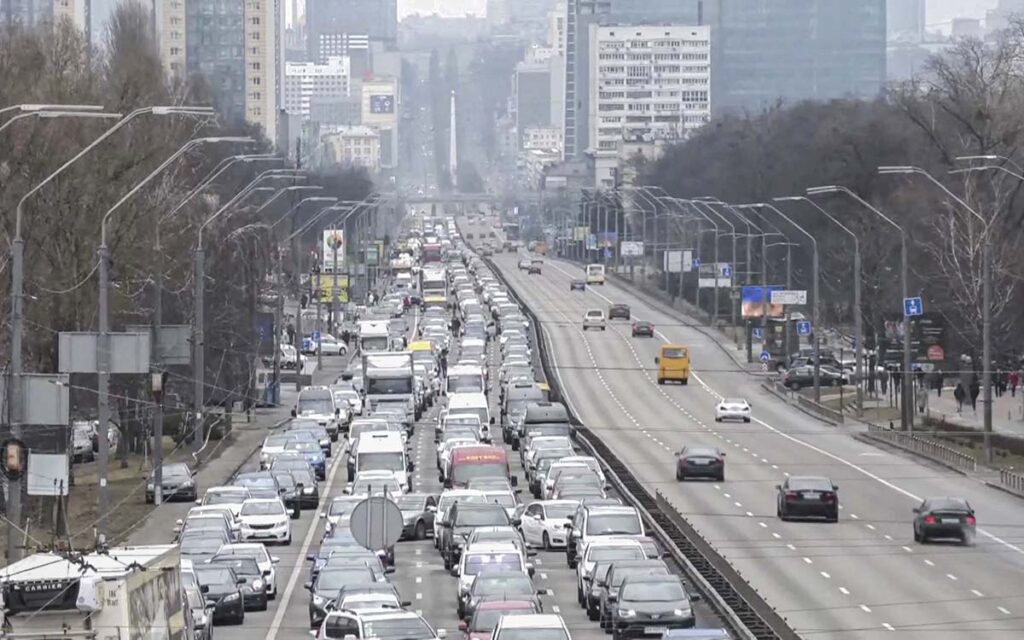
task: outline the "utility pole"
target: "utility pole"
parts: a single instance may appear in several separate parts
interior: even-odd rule
[[[162,376],[163,368],[162,351],[159,347],[159,339],[162,327],[162,299],[164,279],[164,259],[162,251],[159,220],[157,221],[155,231],[156,236],[155,247],[157,262],[154,289],[153,335],[152,339],[155,346],[155,353],[156,365],[153,374]],[[162,449],[163,431],[163,395],[161,387],[160,392],[155,393],[152,429],[153,433],[154,497],[154,505],[159,506],[162,502],[162,471],[163,453]]]
[[[203,420],[205,389],[204,332],[205,322],[204,309],[205,252],[201,245],[195,249],[195,277],[194,288],[195,328],[193,338],[193,417],[194,421],[193,434],[193,449],[196,453],[202,448],[205,430]]]
[[[109,317],[109,255],[107,245],[102,243],[99,250],[99,348],[97,354],[97,382],[99,391],[98,416],[99,423],[97,437],[98,442],[97,465],[97,533],[99,537],[105,537],[109,504],[108,482],[109,462],[109,434],[110,412],[108,394],[101,391],[109,388],[110,354],[109,331],[108,321]]]
[[[273,378],[274,384],[272,399],[275,406],[280,405],[281,383],[281,349],[284,321],[284,302],[285,294],[282,267],[282,259],[280,253],[280,248],[278,244],[275,248],[275,280],[277,291],[277,298],[275,308],[275,315],[273,345],[274,349],[273,364]]]

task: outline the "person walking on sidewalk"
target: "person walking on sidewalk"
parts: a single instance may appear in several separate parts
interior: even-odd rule
[[[954,392],[954,397],[957,403],[957,412],[962,414],[963,405],[966,395],[962,382],[957,382]]]
[[[977,379],[976,379],[971,382],[970,389],[970,395],[972,407],[972,410],[976,412],[976,408],[977,399],[980,393],[980,386]]]
[[[1020,375],[1019,371],[1015,370],[1009,373],[1009,383],[1012,397],[1016,397],[1015,396],[1016,389],[1020,382]]]

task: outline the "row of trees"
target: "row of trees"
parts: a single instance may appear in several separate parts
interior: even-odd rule
[[[716,119],[682,144],[671,147],[662,158],[642,167],[642,181],[684,198],[715,196],[729,203],[770,202],[772,197],[802,194],[808,186],[846,185],[899,223],[908,234],[912,293],[923,294],[926,310],[943,315],[952,345],[967,353],[981,353],[981,248],[988,242],[994,255],[993,336],[998,354],[1019,353],[1024,327],[1024,276],[1022,180],[997,170],[955,172],[965,167],[997,164],[1019,174],[1024,152],[1024,24],[1016,22],[992,45],[963,38],[950,50],[931,59],[918,79],[895,86],[874,102],[847,100],[777,106],[757,115],[732,115]],[[865,326],[880,330],[884,319],[900,315],[900,234],[847,197],[821,195],[816,200],[850,227],[862,241]],[[782,202],[779,206],[818,239],[822,271],[822,301],[826,324],[852,323],[852,244],[848,236],[806,204]],[[982,217],[983,222],[921,176],[878,175],[879,165],[915,165],[937,177]],[[810,289],[810,247],[803,237],[779,217],[768,213],[769,221],[806,249],[801,259],[793,262],[798,286]],[[967,161],[963,156],[992,156],[996,159]]]
[[[283,165],[236,165],[170,220],[164,217],[221,160],[232,154],[266,152],[270,148],[260,132],[242,123],[178,117],[142,117],[115,135],[26,203],[24,220],[26,305],[25,369],[50,372],[57,369],[57,334],[61,331],[95,331],[97,311],[97,251],[101,218],[113,204],[189,139],[202,136],[248,135],[259,141],[250,146],[205,145],[166,170],[161,177],[118,210],[109,223],[112,330],[119,331],[127,324],[149,324],[155,307],[154,275],[162,268],[165,283],[163,294],[164,324],[189,324],[194,314],[192,256],[199,225],[254,177],[254,171]],[[106,111],[125,114],[150,105],[209,105],[203,77],[174,81],[165,74],[151,31],[150,10],[133,1],[117,7],[107,28],[104,47],[94,50],[70,24],[33,28],[7,27],[0,35],[0,105],[33,104],[101,104]],[[303,196],[283,197],[257,217],[255,210],[267,197],[254,197],[204,232],[207,255],[206,337],[208,402],[229,402],[247,397],[257,345],[254,316],[268,302],[268,280],[276,245],[267,226]],[[26,192],[111,126],[111,121],[27,118],[0,132],[0,224],[7,239],[13,238],[14,211]],[[339,168],[329,175],[310,176],[302,183],[322,185],[321,195],[360,201],[374,187],[365,172]],[[9,355],[9,277],[0,277],[0,341]],[[86,390],[74,396],[82,417],[92,417],[96,394]],[[171,371],[171,385],[189,396],[191,370]],[[133,380],[114,379],[116,396],[134,397]],[[160,224],[162,251],[155,251],[154,230]],[[288,225],[274,229],[279,239]]]

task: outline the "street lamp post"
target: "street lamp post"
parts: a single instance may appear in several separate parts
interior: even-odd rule
[[[107,224],[112,215],[125,203],[178,159],[191,150],[206,144],[219,143],[240,143],[253,142],[249,137],[205,137],[188,141],[143,179],[137,183],[108,210],[101,219],[98,273],[99,288],[97,357],[98,417],[100,426],[98,437],[97,473],[98,477],[97,500],[98,521],[97,530],[100,534],[105,534],[109,496],[107,479],[109,458],[109,445],[107,429],[110,420],[109,391],[110,360],[109,311],[109,248],[107,242]],[[161,468],[158,464],[154,469],[154,504],[160,504],[159,498],[162,478]],[[162,456],[154,449],[154,463],[160,462]],[[162,443],[157,441],[156,446],[161,447]]]
[[[881,166],[878,170],[881,175],[904,174],[915,174],[923,176],[976,218],[983,224],[982,265],[982,315],[983,367],[982,371],[983,381],[983,444],[985,452],[986,462],[991,462],[993,453],[991,445],[992,415],[991,293],[992,277],[990,232],[991,226],[982,216],[962,199],[954,194],[933,176],[921,168],[913,166]],[[910,406],[908,412],[912,422],[913,406],[909,401],[909,397],[905,396],[904,403]],[[905,385],[904,392],[908,391]]]
[[[21,113],[9,119],[0,125],[0,133],[18,121],[29,118],[52,119],[69,117],[80,118],[109,119],[120,119],[124,115],[119,113],[109,113],[94,111],[54,110],[40,110]]]
[[[836,193],[841,193],[846,195],[899,231],[901,240],[901,280],[902,298],[907,300],[909,283],[908,251],[906,234],[903,228],[877,208],[873,206],[847,187],[835,185],[827,185],[818,187],[808,188],[806,192],[808,196]],[[901,427],[906,430],[913,431],[913,407],[908,397],[911,387],[910,366],[911,368],[909,318],[904,312],[902,321],[903,343],[903,373],[901,383],[903,406],[901,410]]]
[[[812,200],[804,196],[774,197],[775,202],[804,202],[808,204],[840,228],[853,239],[854,253],[854,323],[856,370],[857,384],[856,388],[857,400],[857,417],[863,417],[863,386],[864,382],[863,361],[863,345],[864,339],[862,322],[863,322],[861,268],[862,263],[859,242],[859,237],[838,219]]]
[[[23,301],[24,295],[24,240],[22,234],[22,224],[26,202],[70,167],[129,123],[142,115],[172,115],[213,116],[213,109],[208,107],[181,107],[151,106],[134,110],[125,116],[28,191],[18,202],[15,213],[15,230],[11,245],[11,351],[9,395],[8,402],[12,436],[18,439],[21,435],[21,423],[23,416],[21,401],[22,354],[24,327]],[[8,519],[16,525],[8,527],[8,560],[13,561],[19,559],[21,554],[18,542],[18,528],[21,522],[21,480],[11,480],[9,484]],[[24,109],[24,104],[7,110]],[[100,431],[106,429],[108,425],[102,425]]]
[[[706,220],[713,226],[715,235],[714,254],[715,267],[713,271],[714,281],[714,306],[712,314],[712,324],[717,330],[719,315],[719,288],[718,267],[720,259],[719,254],[721,231],[717,222],[698,207],[690,200],[672,198],[676,201],[684,203]],[[698,296],[700,287],[700,267],[698,266],[698,276],[697,280]],[[700,240],[700,233],[698,230],[698,244]],[[700,250],[698,245],[698,256]]]

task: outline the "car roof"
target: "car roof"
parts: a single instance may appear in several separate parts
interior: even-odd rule
[[[511,599],[509,600],[485,600],[479,603],[476,609],[477,611],[484,610],[498,610],[521,609],[535,609],[536,606],[534,602],[527,600],[517,600]]]
[[[500,622],[502,628],[564,628],[565,624],[561,616],[554,614],[529,614],[523,615],[503,617]]]

